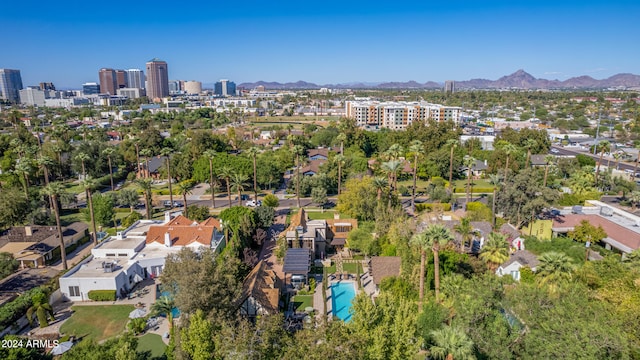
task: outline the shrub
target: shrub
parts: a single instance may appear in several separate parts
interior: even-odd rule
[[[486,205],[482,203],[478,202],[469,202],[466,209],[467,211],[467,215],[471,221],[492,221],[492,210]]]
[[[309,290],[310,294],[314,294],[315,292],[316,286],[316,282],[315,278],[311,278],[309,281],[309,285],[310,289]]]
[[[450,211],[451,209],[451,204],[449,203],[420,203],[415,205],[418,212],[420,212],[424,211],[429,212],[436,210],[443,211]]]
[[[268,207],[272,207],[273,208],[278,207],[279,203],[279,199],[275,195],[271,194],[268,194],[264,197],[263,201],[263,205]]]
[[[116,290],[92,290],[88,292],[88,296],[90,300],[97,301],[115,301],[116,299]]]
[[[122,227],[127,228],[132,225],[137,221],[142,219],[143,217],[142,215],[135,211],[131,213],[127,216],[128,217],[123,218],[121,223]]]
[[[26,312],[33,304],[33,298],[39,294],[46,294],[46,292],[41,286],[27,291],[12,301],[7,303],[0,307],[0,331],[13,324],[26,313]]]
[[[128,325],[128,329],[132,331],[134,335],[137,335],[145,331],[147,324],[147,322],[145,318],[135,318],[130,321]]]

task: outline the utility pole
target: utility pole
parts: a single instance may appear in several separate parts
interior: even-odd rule
[[[598,154],[597,153],[597,146],[599,142],[598,141],[599,134],[599,130],[601,119],[601,108],[599,111],[599,115],[598,120],[596,134],[595,138],[594,151],[594,155]]]

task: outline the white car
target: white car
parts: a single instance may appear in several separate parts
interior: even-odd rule
[[[550,152],[553,153],[559,153],[559,150],[555,148],[551,148]]]
[[[262,201],[260,200],[257,201],[257,204],[255,200],[250,200],[245,203],[246,206],[251,207],[262,206]]]

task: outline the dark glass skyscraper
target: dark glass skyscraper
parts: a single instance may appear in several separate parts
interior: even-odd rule
[[[14,103],[18,103],[20,101],[19,92],[23,87],[20,70],[8,69],[0,69],[0,98],[7,100]]]

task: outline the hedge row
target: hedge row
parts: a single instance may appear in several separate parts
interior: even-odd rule
[[[96,301],[115,301],[116,299],[116,290],[92,290],[88,292],[88,295],[89,299]]]
[[[450,211],[451,209],[451,204],[449,203],[419,203],[415,205],[418,212],[425,211],[430,212],[434,210],[446,211]]]
[[[494,190],[494,188],[490,187],[472,187],[472,189],[471,189],[473,193],[492,193]],[[466,188],[455,188],[454,191],[456,193],[466,193]]]
[[[46,294],[45,289],[38,287],[27,291],[12,301],[7,303],[0,307],[0,331],[1,331],[15,323],[20,319],[33,304],[32,300],[35,295],[42,293]]]

